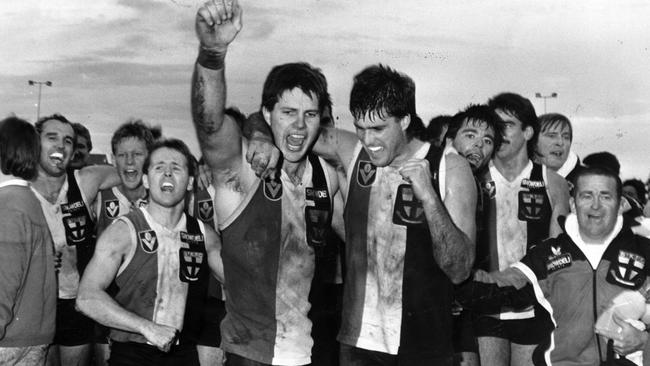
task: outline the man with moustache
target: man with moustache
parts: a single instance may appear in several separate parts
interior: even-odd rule
[[[564,179],[544,166],[532,162],[533,142],[539,130],[537,118],[534,108],[528,99],[513,93],[501,93],[489,100],[488,104],[500,118],[503,128],[503,142],[481,178],[482,189],[487,192],[489,210],[485,213],[487,226],[478,242],[485,242],[489,251],[487,263],[481,267],[491,271],[502,270],[521,259],[531,246],[549,237],[554,237],[561,232],[557,218],[569,211],[568,202],[569,196],[567,183]],[[546,340],[546,324],[542,318],[534,316],[541,310],[531,307],[524,310],[512,310],[505,308],[499,313],[479,317],[475,322],[475,330],[478,341],[481,364],[500,366],[530,364],[536,346]]]
[[[488,209],[489,197],[481,187],[480,178],[487,168],[490,161],[501,144],[502,136],[502,130],[499,118],[491,107],[485,105],[471,105],[466,108],[451,118],[445,138],[447,148],[445,152],[456,152],[466,158],[471,167],[477,186],[477,193],[476,226],[477,238],[485,238],[483,232],[486,228],[485,215]],[[460,364],[464,366],[479,365],[477,341],[473,329],[472,313],[464,309],[460,309],[460,312],[454,312],[454,349],[456,353],[460,353],[461,360]],[[486,264],[489,254],[487,243],[478,241],[476,245],[476,257],[473,268],[480,268]]]
[[[63,116],[57,114],[39,119],[35,126],[40,138],[41,150],[38,174],[31,187],[40,202],[53,239],[55,250],[61,261],[61,266],[58,271],[58,290],[56,334],[53,345],[48,352],[48,358],[51,363],[64,365],[75,364],[88,364],[93,334],[93,322],[74,309],[74,305],[80,277],[93,252],[95,243],[94,220],[91,205],[100,189],[111,187],[119,183],[119,177],[113,167],[103,166],[89,166],[79,170],[67,170],[72,155],[75,141],[75,134],[71,123]]]
[[[184,213],[186,193],[192,189],[194,169],[191,153],[182,140],[171,139],[154,142],[143,166],[143,185],[151,192],[148,206],[134,209],[107,228],[99,239],[95,253],[81,282],[77,304],[80,310],[105,326],[110,327],[111,348],[110,365],[199,365],[195,340],[203,324],[202,315],[206,297],[209,270],[223,282],[219,237],[214,230]]]
[[[226,279],[226,315],[221,326],[222,346],[227,355],[226,365],[309,365],[312,345],[311,324],[307,316],[310,307],[308,297],[314,272],[316,250],[324,245],[332,214],[332,198],[338,187],[336,171],[322,160],[307,153],[317,136],[323,111],[331,104],[325,78],[320,71],[305,63],[290,63],[274,67],[266,78],[262,93],[261,111],[265,121],[270,124],[275,144],[284,156],[277,173],[261,180],[255,176],[255,167],[261,163],[257,157],[252,157],[253,167],[247,163],[247,142],[235,120],[225,113],[226,87],[224,65],[227,48],[242,28],[242,10],[236,1],[213,0],[199,9],[196,20],[196,30],[200,46],[193,77],[192,106],[195,128],[204,159],[211,169],[215,191],[215,207],[223,242],[222,254]]]

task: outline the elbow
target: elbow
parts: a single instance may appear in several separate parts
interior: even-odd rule
[[[80,290],[76,299],[75,304],[75,309],[85,315],[90,317],[91,304],[89,303],[91,302],[88,296],[86,291],[82,291]]]

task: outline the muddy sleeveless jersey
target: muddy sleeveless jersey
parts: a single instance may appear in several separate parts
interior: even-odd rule
[[[486,217],[487,227],[482,233],[484,237],[478,238],[479,246],[488,248],[489,254],[483,258],[484,262],[479,267],[492,271],[506,269],[512,264],[518,262],[532,245],[537,244],[548,237],[552,210],[551,203],[547,189],[546,167],[530,161],[517,178],[510,182],[503,177],[491,163],[482,181],[483,195],[488,199]],[[502,319],[523,319],[535,316],[532,307],[524,311],[511,311],[507,308],[498,316]]]
[[[453,354],[451,342],[451,309],[452,283],[434,260],[430,231],[421,203],[414,196],[411,186],[404,181],[396,168],[390,166],[378,168],[372,164],[365,150],[358,145],[356,158],[348,170],[349,190],[345,212],[346,236],[346,276],[344,282],[343,310],[339,341],[352,346],[392,354],[434,357],[445,357]],[[442,152],[426,143],[413,157],[429,160],[434,187],[439,195],[438,172]]]
[[[226,316],[221,326],[222,346],[224,350],[258,362],[283,365],[300,365],[309,363],[312,345],[311,322],[307,316],[310,306],[308,299],[315,263],[314,246],[323,245],[331,219],[331,196],[329,179],[322,160],[309,155],[301,184],[295,186],[283,170],[278,177],[259,182],[231,217],[221,222],[222,240],[222,256],[224,265],[226,289]]]
[[[129,226],[132,242],[135,246],[135,252],[130,261],[121,267],[115,280],[116,288],[114,299],[124,308],[146,319],[181,330],[180,342],[192,342],[200,329],[202,321],[202,309],[207,293],[207,279],[209,275],[209,269],[204,239],[204,232],[202,224],[184,214],[174,230],[168,229],[155,221],[144,208],[139,208],[119,218]],[[146,343],[146,339],[142,335],[111,328],[110,336],[114,341]]]
[[[62,299],[72,299],[76,298],[81,274],[92,256],[95,245],[95,223],[86,197],[79,187],[77,171],[69,171],[55,203],[51,203],[38,192],[32,188],[41,205],[52,236],[56,252],[61,254],[61,266],[58,272],[58,297]]]

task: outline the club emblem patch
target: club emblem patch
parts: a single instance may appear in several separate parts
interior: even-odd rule
[[[542,212],[543,206],[545,202],[545,195],[541,193],[535,193],[523,191],[519,191],[518,208],[518,219],[524,221],[542,220]]]
[[[180,260],[179,275],[181,282],[194,282],[198,281],[201,272],[201,268],[204,262],[205,257],[205,253],[201,251],[192,250],[187,248],[179,248],[179,262]]]
[[[211,220],[212,220],[214,213],[214,208],[213,203],[211,199],[208,199],[204,200],[198,201],[198,218],[202,221],[207,222]]]
[[[87,226],[86,217],[84,216],[69,216],[63,218],[63,221],[65,229],[68,245],[75,245],[80,243],[84,241],[86,237]]]
[[[496,194],[496,186],[494,182],[495,181],[489,181],[483,183],[481,188],[485,196],[487,196],[490,200],[495,198]]]
[[[562,253],[561,247],[551,247],[551,255],[549,255],[548,260],[546,264],[547,269],[547,273],[549,274],[572,265],[572,257],[570,253]]]
[[[264,182],[264,194],[266,198],[272,201],[278,201],[282,196],[282,184],[280,180],[275,178],[267,177]]]
[[[142,250],[146,253],[151,254],[156,252],[158,247],[157,237],[155,231],[151,230],[142,231],[138,232],[138,236]]]
[[[607,281],[629,289],[637,289],[642,285],[646,277],[643,273],[645,268],[645,258],[637,254],[626,251],[620,250],[619,251],[617,259],[610,264],[610,268],[607,275]]]
[[[369,161],[359,160],[357,170],[358,172],[357,177],[357,181],[360,186],[365,187],[371,186],[375,180],[377,168]]]
[[[119,216],[120,212],[119,202],[116,198],[115,200],[108,200],[104,202],[105,213],[107,217],[113,219]]]
[[[307,206],[305,210],[307,241],[308,245],[315,247],[322,247],[325,245],[327,229],[329,225],[329,219],[330,213],[328,210],[316,208],[317,207]]]
[[[403,184],[398,187],[393,214],[393,223],[400,225],[412,225],[421,224],[425,222],[424,210],[421,202],[415,197],[412,186],[408,184]]]

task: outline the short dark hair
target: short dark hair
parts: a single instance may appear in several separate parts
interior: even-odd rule
[[[371,118],[374,112],[381,118],[389,116],[400,118],[410,115],[410,123],[406,131],[407,138],[425,138],[425,128],[421,119],[417,116],[415,98],[415,83],[410,77],[387,66],[380,64],[368,66],[354,77],[353,86],[351,91],[349,107],[353,117],[357,120],[367,116]]]
[[[623,187],[627,186],[631,186],[632,187],[637,191],[638,197],[641,202],[640,203],[644,205],[647,203],[647,190],[645,185],[641,180],[637,179],[629,179],[623,182]]]
[[[503,126],[499,117],[495,112],[494,109],[484,104],[470,104],[463,110],[453,116],[450,123],[445,137],[448,138],[454,139],[465,121],[469,124],[485,124],[494,131],[494,146],[493,155],[499,148],[503,139]]]
[[[586,156],[583,160],[583,165],[591,167],[602,167],[611,170],[614,174],[619,175],[620,173],[620,164],[616,156],[609,152],[604,151],[590,154]]]
[[[12,175],[27,180],[33,180],[37,175],[41,149],[40,144],[40,139],[34,126],[25,120],[15,117],[10,117],[0,121],[0,154],[1,170],[4,175]]]
[[[572,181],[574,188],[572,193],[574,198],[576,198],[578,193],[578,183],[581,177],[590,176],[596,175],[601,176],[609,177],[614,179],[616,183],[616,195],[620,202],[622,195],[622,183],[620,177],[612,171],[612,170],[602,166],[587,166],[578,170],[574,176]]]
[[[426,127],[425,131],[424,140],[431,142],[438,140],[443,141],[445,137],[443,134],[443,128],[449,126],[453,117],[449,115],[439,115],[431,119]]]
[[[522,124],[522,130],[530,126],[533,130],[533,135],[527,145],[529,157],[533,157],[535,145],[539,131],[539,122],[533,105],[530,100],[518,94],[507,92],[505,93],[500,93],[489,100],[487,104],[494,110],[500,109],[505,113],[518,119]]]
[[[73,124],[67,118],[60,114],[53,114],[51,115],[42,117],[35,123],[35,127],[36,131],[38,134],[42,133],[43,127],[43,126],[47,121],[54,120],[58,121],[62,123],[70,125],[72,127],[74,134],[74,141],[76,144],[76,131],[74,128]]]
[[[570,140],[574,139],[573,138],[573,132],[572,125],[569,119],[565,116],[561,114],[557,113],[548,113],[542,115],[538,117],[540,132],[541,133],[559,126],[560,128],[567,127],[569,128]]]
[[[151,145],[149,149],[149,153],[144,162],[143,169],[144,174],[147,174],[149,167],[151,163],[151,157],[152,153],[159,149],[163,148],[167,148],[175,150],[179,152],[185,156],[188,168],[189,175],[194,177],[196,169],[195,164],[196,159],[190,151],[187,145],[182,141],[178,139],[172,138],[163,138],[157,140]]]
[[[314,96],[318,99],[319,108],[319,112],[323,112],[327,107],[331,107],[331,100],[327,88],[327,82],[325,77],[319,69],[313,67],[309,64],[304,62],[281,64],[272,68],[267,77],[263,87],[261,107],[271,111],[284,92],[298,88],[311,97]]]
[[[155,140],[152,130],[152,128],[139,119],[131,119],[118,127],[111,139],[111,146],[113,154],[115,154],[117,146],[123,139],[130,138],[135,138],[144,141],[147,150],[149,150]]]
[[[75,143],[78,139],[76,138],[80,136],[86,139],[88,143],[88,149],[89,153],[91,151],[93,146],[92,143],[91,136],[89,131],[84,125],[80,123],[75,122],[71,124],[76,135],[75,139]]]

